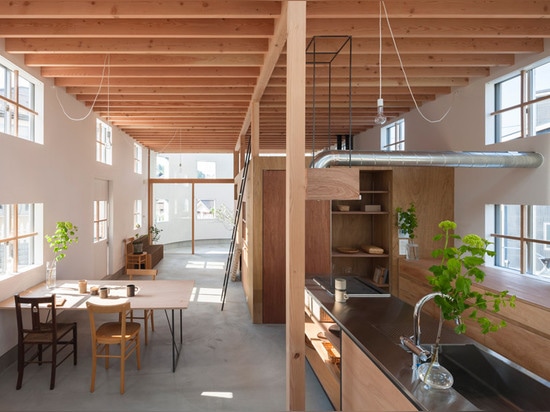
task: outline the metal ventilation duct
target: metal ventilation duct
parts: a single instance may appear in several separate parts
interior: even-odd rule
[[[540,153],[532,152],[427,152],[420,151],[410,152],[358,151],[345,151],[332,150],[319,153],[309,165],[313,168],[325,168],[333,166],[395,166],[450,167],[481,168],[536,168],[542,165],[544,158]]]

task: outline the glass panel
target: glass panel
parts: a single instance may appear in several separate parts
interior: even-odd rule
[[[18,235],[21,236],[34,232],[34,213],[32,204],[18,204]]]
[[[15,220],[14,205],[0,205],[0,239],[9,238],[15,236]]]
[[[520,205],[498,205],[497,215],[499,220],[497,223],[497,233],[503,235],[514,236],[519,237],[521,232],[521,209]]]
[[[20,272],[26,270],[30,266],[34,264],[34,242],[36,237],[32,236],[27,238],[19,239],[18,244],[18,271]]]
[[[34,103],[33,105],[34,86],[31,82],[20,76],[18,80],[19,80],[19,104],[26,107],[26,108],[33,109]]]
[[[206,239],[230,239],[231,237],[234,213],[233,184],[195,184],[195,194],[197,207],[195,211],[196,216],[195,225],[195,237],[197,240]],[[205,206],[204,210],[199,208],[199,206]]]
[[[496,110],[504,109],[513,106],[521,104],[521,75],[516,76],[495,85],[496,89]]]
[[[497,133],[498,141],[503,142],[517,138],[521,137],[521,108],[516,108],[496,115],[495,118],[497,126]]]
[[[499,249],[497,252],[497,255],[495,264],[498,266],[504,267],[516,270],[520,270],[520,242],[516,240],[506,239],[499,239],[498,245]]]
[[[203,178],[207,179],[212,178],[233,178],[233,155],[221,153],[207,154],[186,153],[176,154],[171,154],[163,153],[152,156],[151,177],[156,178]]]
[[[6,242],[0,243],[0,275],[8,275],[15,272],[13,271],[15,270],[14,265],[13,253],[14,247],[14,241],[9,241],[11,242]]]
[[[8,95],[9,81],[9,72],[7,68],[1,65],[0,66],[0,96],[9,97]]]

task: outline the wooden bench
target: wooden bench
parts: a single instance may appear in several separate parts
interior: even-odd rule
[[[162,244],[151,244],[149,235],[143,235],[136,239],[132,238],[126,239],[126,269],[152,269],[163,259],[164,253],[164,248]],[[143,254],[134,254],[134,245],[140,242],[143,246]]]

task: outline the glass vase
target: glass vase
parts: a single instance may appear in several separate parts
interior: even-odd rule
[[[407,242],[406,255],[406,259],[409,260],[418,260],[419,258],[419,249],[418,244],[409,242],[408,244]]]
[[[421,381],[425,383],[428,387],[436,389],[447,389],[451,388],[454,382],[454,379],[451,373],[444,367],[439,364],[438,357],[439,347],[434,348],[433,361],[421,364],[417,369],[418,377]]]
[[[46,287],[49,289],[54,289],[56,286],[56,261],[54,260],[50,262],[46,262]]]

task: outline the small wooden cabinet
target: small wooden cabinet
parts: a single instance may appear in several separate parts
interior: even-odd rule
[[[332,269],[333,274],[354,274],[374,281],[373,277],[377,268],[386,274],[385,279],[374,283],[380,286],[389,287],[389,278],[387,274],[390,266],[391,246],[391,195],[390,191],[392,174],[392,170],[360,170],[360,200],[332,201],[331,221]]]

